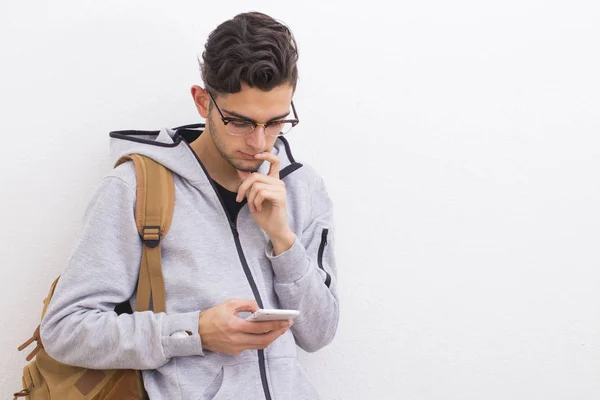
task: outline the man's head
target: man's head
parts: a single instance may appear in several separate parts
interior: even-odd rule
[[[296,62],[298,58],[296,42],[290,30],[284,25],[267,15],[256,12],[238,14],[232,19],[222,23],[210,34],[202,56],[201,69],[205,88],[214,94],[236,93],[240,91],[243,82],[250,86],[264,91],[268,91],[283,84],[289,84],[295,89],[298,75]]]
[[[205,88],[194,86],[192,92],[198,111],[207,121],[207,128],[216,149],[227,162],[236,169],[246,171],[255,171],[262,162],[246,157],[272,149],[277,137],[265,135],[264,126],[259,126],[246,136],[232,136],[223,122],[219,110],[224,118],[239,118],[263,124],[279,119],[290,119],[289,112],[298,77],[297,64],[298,54],[295,40],[290,30],[284,25],[262,13],[252,12],[239,15],[219,25],[209,36],[200,64]]]

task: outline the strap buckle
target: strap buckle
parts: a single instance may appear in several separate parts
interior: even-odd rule
[[[158,246],[160,242],[162,234],[161,233],[161,226],[143,226],[141,236],[143,242],[150,248],[154,248]]]

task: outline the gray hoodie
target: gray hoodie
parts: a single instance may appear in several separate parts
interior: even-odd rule
[[[115,305],[129,300],[135,310],[135,295],[142,249],[134,218],[136,187],[135,171],[132,163],[126,163],[112,170],[103,180],[87,210],[82,232],[59,282],[41,327],[41,337],[48,355],[63,363],[95,369],[125,368],[143,370],[144,385],[151,399],[315,399],[319,397],[298,361],[296,345],[309,352],[316,351],[331,342],[337,329],[339,314],[336,286],[336,269],[333,248],[332,206],[321,178],[309,166],[295,162],[286,139],[278,138],[272,152],[281,158],[280,178],[287,184],[288,223],[298,238],[288,251],[274,257],[268,237],[253,220],[246,204],[235,220],[231,220],[211,179],[189,144],[200,134],[203,124],[152,132],[122,131],[111,133],[111,154],[114,162],[125,154],[142,153],[174,171],[176,203],[170,232],[162,241],[162,263],[166,289],[166,313],[141,312],[117,315]],[[291,328],[264,350],[247,350],[236,356],[203,350],[198,330],[198,318],[201,311],[233,298],[256,300],[261,308],[299,309],[301,313]],[[179,331],[194,332],[191,336],[172,335]],[[269,167],[266,162],[258,172],[266,173]]]

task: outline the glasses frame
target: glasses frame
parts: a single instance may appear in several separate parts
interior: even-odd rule
[[[280,119],[263,123],[259,123],[255,121],[249,119],[230,117],[225,117],[217,104],[215,99],[211,93],[207,91],[209,95],[219,114],[222,121],[225,126],[231,122],[237,122],[250,123],[255,127],[246,134],[240,135],[233,134],[226,129],[227,133],[233,136],[243,137],[248,135],[252,133],[259,126],[263,126],[264,134],[268,136],[275,137],[283,136],[290,132],[283,133],[283,135],[280,131],[277,135],[272,135],[267,133],[267,127],[276,122],[279,123],[292,123],[292,129],[300,122],[292,99],[291,103],[291,107],[294,115],[294,119]]]

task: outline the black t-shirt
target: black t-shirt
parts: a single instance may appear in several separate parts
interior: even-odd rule
[[[216,181],[214,182],[227,210],[233,221],[235,221],[238,214],[241,209],[246,203],[246,198],[241,202],[236,202],[237,192],[232,192],[219,185]]]

